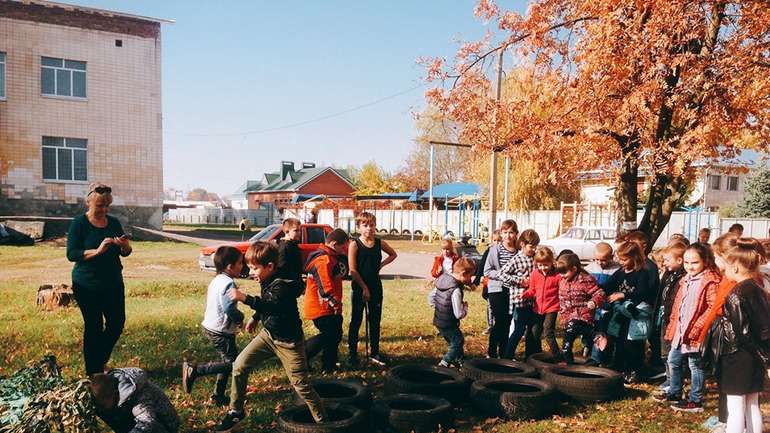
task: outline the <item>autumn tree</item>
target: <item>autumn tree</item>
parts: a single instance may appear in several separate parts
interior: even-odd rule
[[[429,80],[442,84],[426,92],[427,100],[462,126],[461,139],[474,144],[479,151],[497,150],[541,163],[540,175],[547,182],[558,183],[557,178],[582,170],[598,168],[616,173],[618,219],[627,227],[636,226],[637,182],[640,165],[651,171],[651,187],[638,228],[656,239],[662,231],[683,191],[682,184],[691,174],[693,161],[731,157],[745,147],[766,152],[770,137],[770,49],[770,11],[765,0],[644,1],[592,0],[532,0],[526,15],[501,10],[492,1],[480,0],[475,10],[476,16],[496,22],[498,30],[483,40],[464,44],[451,64],[443,59],[423,59]],[[486,68],[504,51],[531,69],[535,79],[548,80],[555,89],[547,113],[530,109],[537,96],[530,95],[529,100],[497,101]]]
[[[187,200],[194,201],[208,201],[215,202],[220,200],[219,196],[213,192],[209,192],[203,188],[193,188],[187,195]]]
[[[375,195],[393,191],[389,181],[389,177],[388,173],[373,161],[369,161],[360,168],[355,171],[353,182],[356,189],[356,193],[360,195]]]

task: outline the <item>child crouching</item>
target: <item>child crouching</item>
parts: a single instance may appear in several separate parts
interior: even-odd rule
[[[439,366],[447,367],[451,365],[462,366],[464,338],[460,328],[460,320],[467,316],[468,304],[463,299],[463,287],[471,282],[475,271],[475,264],[469,258],[459,258],[453,265],[451,274],[441,274],[434,283],[435,287],[430,293],[428,299],[430,306],[434,308],[434,314],[433,323],[449,345],[448,350],[440,362]]]

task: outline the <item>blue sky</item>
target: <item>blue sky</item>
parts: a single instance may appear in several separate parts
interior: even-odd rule
[[[177,23],[162,26],[164,149],[164,186],[187,189],[200,186],[222,194],[229,194],[246,179],[259,179],[264,172],[278,169],[281,160],[308,161],[326,165],[359,165],[372,159],[390,171],[399,167],[413,145],[414,129],[412,114],[424,106],[424,86],[368,107],[305,125],[252,134],[240,133],[276,128],[333,114],[420,86],[424,71],[415,61],[420,56],[452,56],[458,46],[456,40],[478,40],[489,27],[473,17],[474,0],[312,1],[278,2],[274,1],[90,0],[66,1],[77,4],[173,20]],[[524,9],[526,0],[518,0],[502,7]]]

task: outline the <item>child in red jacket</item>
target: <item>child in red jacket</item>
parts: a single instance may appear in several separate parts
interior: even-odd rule
[[[536,251],[534,257],[535,269],[531,272],[529,289],[524,292],[523,297],[528,298],[533,298],[535,302],[534,309],[534,317],[532,327],[533,340],[535,345],[534,353],[542,352],[541,337],[544,337],[552,355],[556,360],[561,360],[561,352],[555,337],[555,330],[557,315],[559,311],[559,284],[562,278],[555,270],[553,252],[549,247],[539,246]]]
[[[453,266],[459,257],[456,252],[453,243],[451,239],[443,239],[441,242],[442,254],[434,257],[434,261],[431,270],[431,274],[434,279],[437,278],[444,273],[451,274],[453,270]]]
[[[583,269],[578,256],[574,254],[564,254],[556,261],[556,270],[562,277],[559,287],[559,298],[561,321],[562,325],[565,329],[565,333],[563,345],[563,355],[567,364],[574,364],[574,359],[572,351],[574,340],[580,336],[584,337],[584,341],[592,341],[594,329],[594,315],[596,308],[604,302],[605,296],[603,291],[598,285],[595,278]]]

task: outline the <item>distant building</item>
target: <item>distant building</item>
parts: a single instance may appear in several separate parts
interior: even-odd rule
[[[696,178],[694,182],[694,188],[686,205],[702,207],[711,210],[718,210],[721,206],[734,205],[742,201],[745,194],[745,183],[750,169],[756,166],[761,156],[755,152],[745,151],[739,157],[732,159],[725,159],[717,161],[706,161],[696,162],[692,166],[696,171]],[[581,188],[581,201],[585,203],[606,204],[613,200],[616,184],[616,179],[610,171],[604,170],[580,172],[577,177]],[[648,169],[641,167],[637,180],[637,190],[640,195],[649,187],[650,173]]]
[[[268,203],[278,209],[284,208],[293,203],[319,196],[323,196],[328,199],[337,199],[352,198],[355,190],[348,173],[344,170],[331,167],[316,167],[314,163],[302,163],[301,168],[295,168],[294,162],[282,161],[280,171],[276,172],[265,173],[260,181],[247,181],[232,195],[231,202],[233,208],[242,209],[245,203],[247,209],[258,209]]]
[[[161,87],[161,24],[170,21],[104,10],[37,0],[14,1],[0,0],[0,215],[72,216],[83,212],[85,196],[89,182],[99,181],[112,187],[114,200],[112,211],[128,223],[160,227],[163,195]]]

